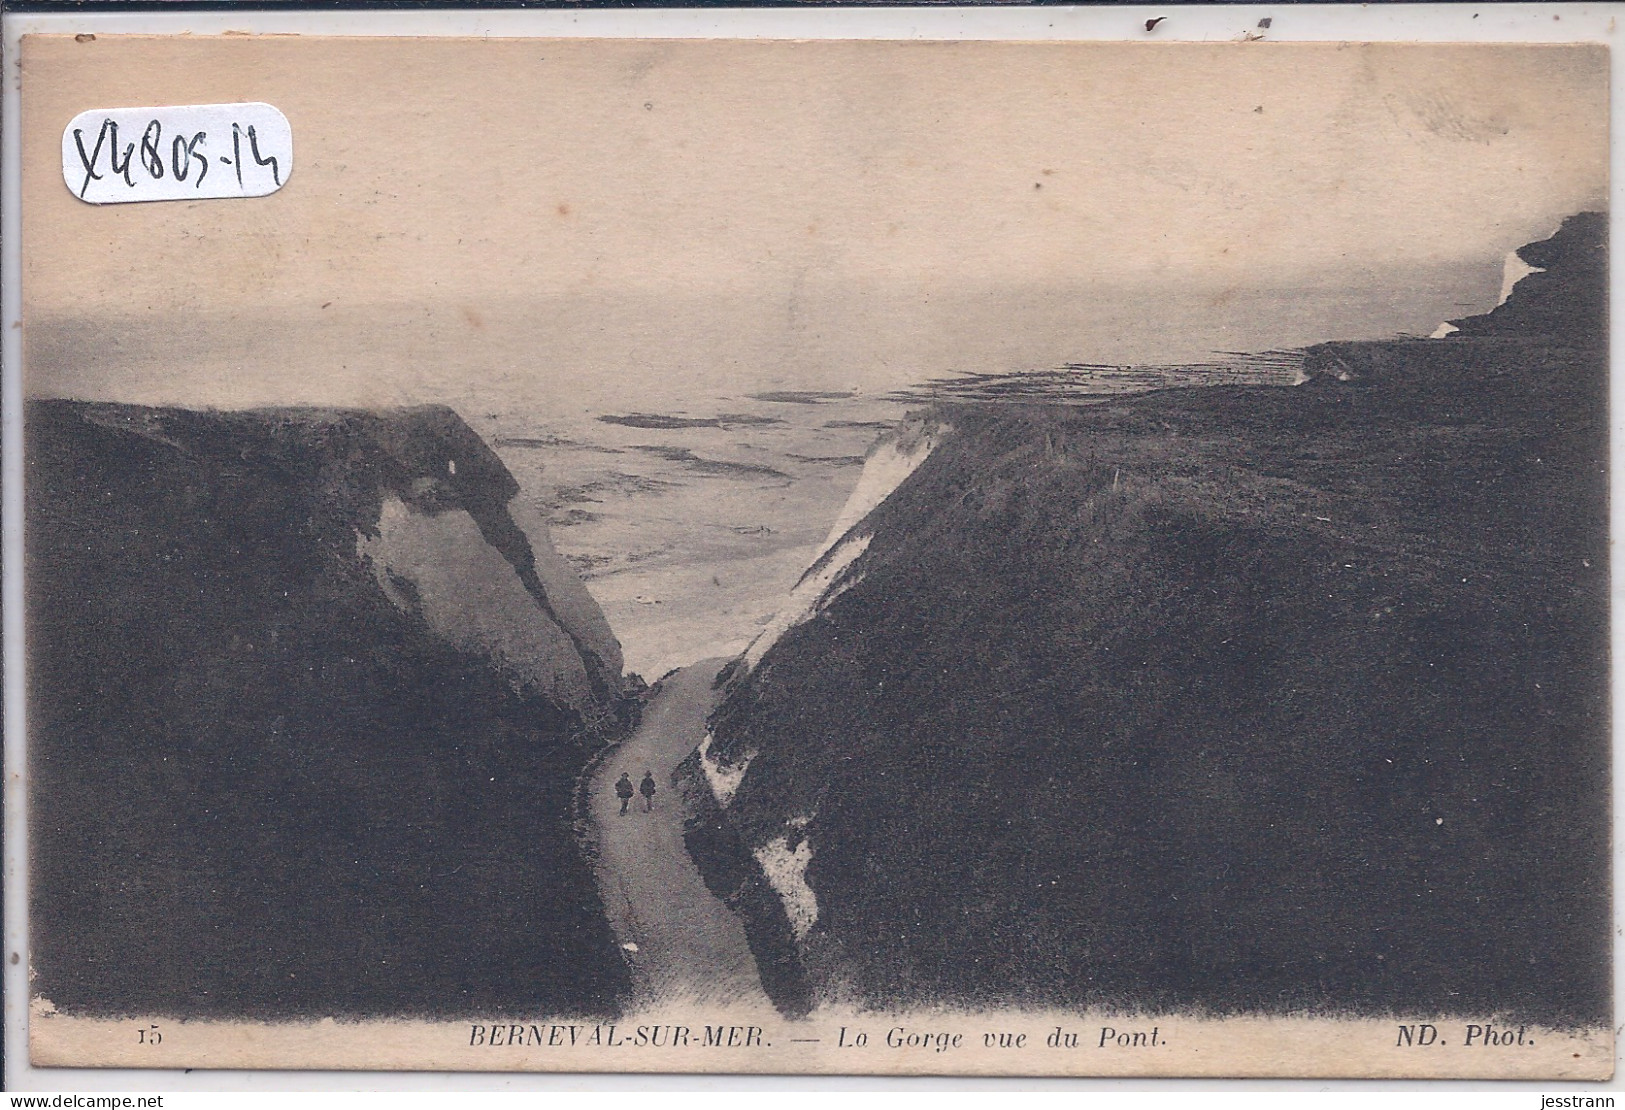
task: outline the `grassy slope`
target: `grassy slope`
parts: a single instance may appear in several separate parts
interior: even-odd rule
[[[416,495],[420,508],[504,501],[500,463],[483,467],[477,439],[447,411],[379,418],[353,414],[334,423],[262,414],[226,415],[101,408],[114,419],[85,419],[82,407],[56,402],[29,406],[27,480],[34,989],[65,1011],[206,1016],[614,1011],[628,984],[568,819],[571,783],[589,754],[569,738],[575,716],[515,694],[475,661],[434,640],[423,623],[391,607],[356,554],[355,529],[373,520],[384,490],[411,497],[422,459],[457,453],[461,484]]]
[[[1509,1014],[1560,1021],[1607,1020],[1608,914],[1605,367],[1601,354],[1521,342],[1466,340],[1371,347],[1385,381],[1165,392],[1096,408],[967,406],[947,415],[959,431],[869,520],[876,538],[857,567],[868,576],[819,618],[789,633],[717,715],[718,746],[731,754],[761,748],[729,813],[754,844],[782,832],[785,818],[812,813],[809,877],[822,911],[805,955],[827,991],[845,985],[876,1003],[951,999],[1278,1011],[1297,1008]]]

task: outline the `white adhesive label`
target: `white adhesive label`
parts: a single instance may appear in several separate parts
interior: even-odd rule
[[[69,190],[82,200],[95,204],[266,196],[286,183],[293,167],[291,126],[285,116],[269,103],[247,103],[91,110],[79,114],[65,128],[62,139],[63,176]]]

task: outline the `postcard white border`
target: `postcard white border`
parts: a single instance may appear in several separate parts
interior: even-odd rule
[[[3,15],[3,112],[0,117],[0,483],[4,689],[4,987],[6,1091],[140,1092],[285,1091],[665,1091],[705,1092],[814,1090],[822,1093],[1032,1090],[1193,1094],[1199,1091],[1377,1093],[1367,1081],[1088,1079],[1016,1080],[860,1077],[662,1076],[634,1075],[193,1071],[34,1068],[28,1063],[26,956],[13,964],[12,953],[26,954],[26,783],[20,738],[24,713],[22,583],[20,108],[19,39],[33,33],[284,34],[370,36],[607,37],[819,39],[953,39],[1229,42],[1256,36],[1268,41],[1591,42],[1619,46],[1625,3],[1531,3],[1521,4],[1100,6],[1096,7],[873,8],[327,12],[120,12]],[[1606,1084],[1514,1083],[1491,1081],[1381,1081],[1380,1090],[1439,1096],[1499,1092],[1533,1107],[1542,1093],[1596,1095],[1625,1092],[1625,1077]],[[1625,386],[1620,374],[1625,327],[1614,327],[1611,339],[1611,509],[1616,523],[1625,511]],[[1617,60],[1612,74],[1612,242],[1621,243],[1620,182],[1625,180],[1625,80]],[[1625,577],[1616,576],[1611,587],[1613,658],[1625,658]],[[1625,322],[1618,251],[1611,252],[1611,309],[1615,322]],[[1618,970],[1625,961],[1625,937],[1616,893],[1615,1014],[1622,1014]],[[1616,762],[1619,748],[1618,706],[1625,705],[1625,681],[1616,665],[1613,682]],[[1625,890],[1618,824],[1614,842],[1615,891]],[[1625,791],[1615,773],[1614,812],[1625,812]],[[1163,17],[1150,33],[1145,21]]]

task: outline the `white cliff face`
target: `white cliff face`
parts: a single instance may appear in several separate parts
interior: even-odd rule
[[[754,669],[769,649],[790,629],[810,619],[861,578],[843,579],[850,566],[868,548],[871,538],[868,534],[845,540],[805,574],[792,591],[788,601],[747,648],[744,656],[746,669]]]
[[[781,836],[754,850],[754,854],[770,884],[778,895],[784,907],[796,939],[803,940],[817,921],[819,911],[815,893],[806,882],[805,871],[813,856],[813,847],[810,838],[802,836],[794,849],[789,848],[787,836]],[[797,818],[790,823],[795,826],[806,825],[806,818]]]
[[[788,600],[746,649],[743,660],[747,670],[755,668],[768,651],[788,630],[810,619],[862,579],[848,571],[867,548],[872,536],[859,532],[859,527],[867,516],[898,488],[928,458],[952,427],[911,417],[879,440],[870,450],[858,483],[816,555],[813,564],[794,587]]]
[[[1507,302],[1517,284],[1525,278],[1533,274],[1545,272],[1542,268],[1531,266],[1515,250],[1508,252],[1504,260],[1502,285],[1497,303],[1497,307]]]
[[[487,543],[477,523],[466,511],[454,510],[432,514],[415,512],[398,498],[388,498],[382,505],[375,538],[358,533],[357,550],[373,571],[383,591],[398,608],[418,611],[436,633],[460,649],[486,657],[519,688],[545,695],[561,705],[580,706],[591,700],[591,689],[581,657],[567,633],[541,610],[503,554]]]
[[[751,761],[756,753],[752,752],[725,766],[711,752],[713,737],[709,731],[699,747],[700,763],[714,798],[721,808],[727,808],[742,781]]]
[[[859,481],[815,557],[815,561],[831,549],[857,524],[894,491],[926,460],[944,436],[953,430],[949,425],[932,425],[911,418],[881,437],[869,451]]]
[[[1495,307],[1499,307],[1507,302],[1519,282],[1531,275],[1546,272],[1543,268],[1532,266],[1525,261],[1515,249],[1507,253],[1504,259],[1501,288]],[[1441,323],[1435,331],[1429,335],[1429,339],[1443,339],[1460,330],[1457,326],[1447,321]]]

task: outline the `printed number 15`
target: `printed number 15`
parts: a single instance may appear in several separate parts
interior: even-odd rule
[[[162,1042],[162,1035],[157,1025],[153,1024],[145,1028],[138,1028],[138,1044],[157,1045]]]

